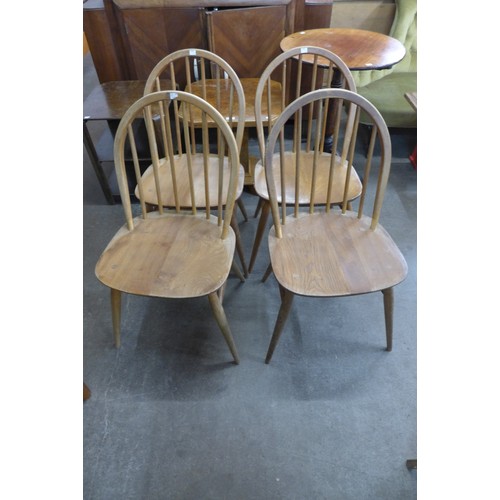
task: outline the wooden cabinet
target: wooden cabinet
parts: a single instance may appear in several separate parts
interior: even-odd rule
[[[296,0],[88,0],[83,5],[83,15],[84,29],[100,83],[116,80],[146,79],[156,63],[167,54],[182,48],[201,48],[214,51],[229,62],[241,77],[259,76],[262,70],[272,58],[280,52],[279,40],[294,31]]]
[[[124,38],[125,57],[129,65],[129,74],[134,79],[146,79],[157,62],[170,53],[182,48],[194,47],[199,48],[206,48],[203,25],[200,16],[200,10],[196,8],[160,8],[154,9],[146,8],[132,9],[128,8],[118,9],[118,16],[124,27]]]
[[[293,5],[289,3],[255,7],[211,10],[206,12],[209,50],[219,55],[231,65],[240,78],[259,78],[263,71],[272,60],[281,53],[280,42],[286,35],[293,32]]]
[[[83,26],[100,83],[117,80],[146,79],[156,62],[169,53],[182,48],[200,48],[212,50],[228,61],[242,78],[258,76],[267,63],[280,52],[279,41],[286,35],[301,30],[328,27],[352,27],[387,33],[391,26],[395,10],[395,0],[151,0],[87,0],[83,5]]]

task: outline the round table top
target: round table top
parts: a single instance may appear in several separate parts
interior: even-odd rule
[[[389,68],[405,57],[406,50],[403,44],[396,39],[380,33],[357,29],[331,28],[307,30],[291,34],[281,40],[280,47],[284,51],[301,46],[316,46],[329,50],[339,56],[351,70],[364,70]],[[313,57],[305,55],[303,60],[312,62]]]

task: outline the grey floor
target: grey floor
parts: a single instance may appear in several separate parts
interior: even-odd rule
[[[406,257],[410,275],[395,290],[394,348],[391,353],[384,352],[385,340],[382,294],[377,294],[332,300],[297,298],[284,333],[270,365],[263,364],[279,304],[279,291],[273,278],[262,284],[261,277],[269,262],[264,244],[253,272],[244,284],[231,274],[225,296],[225,308],[241,358],[241,365],[235,366],[206,300],[170,301],[129,296],[123,302],[122,347],[116,350],[113,343],[108,289],[95,278],[94,266],[105,245],[124,221],[121,206],[107,204],[84,151],[83,164],[83,206],[84,254],[83,268],[84,380],[93,394],[83,405],[84,452],[83,463],[84,499],[164,499],[374,499],[395,500],[414,499],[417,495],[417,471],[406,468],[406,460],[416,458],[417,232],[417,174],[408,159],[417,136],[394,133],[393,165],[381,221]],[[258,219],[252,218],[257,198],[246,191],[243,196],[250,217],[247,223],[240,217],[240,229],[249,257]],[[90,55],[84,56],[84,98],[97,82]]]

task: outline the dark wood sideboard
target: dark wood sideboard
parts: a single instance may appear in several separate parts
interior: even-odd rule
[[[280,51],[279,42],[285,36],[295,31],[311,27],[306,15],[308,8],[315,27],[327,26],[330,20],[331,0],[216,0],[87,0],[83,5],[83,27],[100,83],[119,80],[144,80],[158,61],[169,53],[182,48],[203,48],[217,53],[231,64],[240,77],[259,77],[263,69]]]

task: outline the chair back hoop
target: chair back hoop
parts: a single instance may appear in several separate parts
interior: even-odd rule
[[[180,88],[189,93],[194,93],[193,86],[195,82],[201,84],[201,89],[197,87],[196,91],[198,96],[207,100],[207,93],[206,82],[215,83],[215,99],[211,104],[225,115],[226,120],[232,128],[236,127],[236,140],[239,150],[241,150],[245,121],[245,97],[243,87],[239,78],[235,71],[223,58],[212,52],[197,48],[189,48],[176,51],[168,55],[158,62],[151,72],[145,84],[144,95],[157,91],[166,90],[176,90]],[[163,79],[161,78],[164,74],[171,89],[162,88]],[[228,108],[222,110],[222,104]]]
[[[281,80],[282,92],[280,107],[281,113],[285,108],[288,101],[297,99],[300,95],[324,86],[330,87],[335,78],[338,84],[356,93],[356,85],[351,71],[340,57],[327,49],[313,46],[302,46],[293,48],[283,52],[270,62],[260,77],[256,91],[255,100],[255,113],[258,141],[262,161],[264,160],[265,138],[265,127],[269,133],[273,123],[271,116],[272,104],[271,100],[270,83],[274,73],[281,67],[281,71],[279,76]],[[297,63],[297,76],[295,84],[295,93],[293,97],[289,95],[291,82],[291,71],[292,65],[287,63],[294,59]],[[304,93],[301,89],[306,85],[305,78],[302,70],[304,65],[311,71],[310,82],[307,86],[309,90]],[[268,117],[266,128],[261,115],[264,101],[267,111],[264,115]],[[318,73],[323,73],[323,82],[319,81]],[[312,105],[309,112],[313,112]]]
[[[192,170],[195,157],[202,158],[205,183],[209,183],[209,157],[216,159],[218,171],[219,199],[225,198],[225,194],[220,193],[225,180],[220,178],[224,174],[223,162],[229,162],[229,182],[226,178],[227,190],[227,201],[223,208],[222,201],[217,208],[222,240],[227,236],[235,202],[238,182],[239,154],[235,138],[231,129],[222,115],[210,104],[199,97],[188,92],[168,90],[147,94],[134,103],[126,112],[120,122],[115,136],[114,149],[114,162],[122,202],[128,229],[132,230],[134,226],[129,186],[137,185],[140,194],[143,190],[139,156],[137,150],[133,124],[136,119],[143,119],[145,123],[158,203],[158,211],[161,216],[165,212],[160,187],[161,175],[172,175],[173,190],[177,189],[174,177],[175,167],[170,168],[170,173],[161,173],[160,164],[174,165],[173,157],[184,157],[190,183],[192,205],[191,209],[178,206],[171,210],[180,213],[197,215],[196,207],[201,205],[194,197],[192,178]],[[187,123],[176,123],[172,128],[170,115],[168,111],[172,106],[177,110],[182,109],[185,114],[194,109],[202,115],[202,133],[195,136],[198,148],[192,148],[191,137]],[[208,121],[212,122],[220,132],[216,154],[210,154],[209,146]],[[150,215],[143,196],[139,194],[142,218],[148,218]],[[133,161],[134,182],[130,182],[127,164]],[[211,218],[211,208],[208,196],[205,202],[206,219]],[[126,144],[130,146],[132,160],[126,160]],[[175,150],[174,142],[185,144],[184,150]],[[162,123],[162,133],[158,134],[158,128],[156,123],[159,119]],[[171,137],[178,133],[182,135],[177,142]],[[166,151],[166,155],[160,159],[160,151]]]
[[[358,138],[360,111],[364,112],[372,119],[372,132],[364,169],[360,170],[362,178],[362,191],[358,202],[357,217],[362,218],[367,192],[368,183],[372,167],[372,162],[377,141],[380,147],[380,163],[376,189],[373,204],[371,229],[375,229],[378,222],[390,171],[391,161],[391,141],[389,132],[384,120],[378,110],[368,100],[356,93],[345,89],[329,89],[312,91],[300,97],[288,105],[273,125],[266,144],[265,161],[265,172],[276,236],[282,238],[281,226],[286,222],[286,205],[282,202],[280,215],[275,174],[276,161],[280,162],[280,183],[283,190],[285,185],[285,163],[283,159],[285,151],[284,127],[292,117],[299,126],[294,128],[293,147],[292,152],[295,157],[294,173],[295,177],[295,200],[294,217],[299,217],[299,205],[298,198],[300,177],[301,155],[305,152],[314,156],[309,211],[309,213],[314,213],[315,172],[317,161],[320,157],[330,161],[330,183],[328,190],[332,189],[331,182],[334,164],[347,165],[344,188],[344,199],[342,205],[342,213],[346,212],[348,205],[347,187],[353,165],[356,143],[365,141]],[[343,144],[341,156],[324,152],[318,136],[323,136],[325,122],[323,118],[332,100],[338,100],[340,105],[346,105],[348,110],[342,137]],[[317,118],[313,148],[309,151],[307,141],[302,140],[302,111],[312,103],[320,104]],[[330,212],[330,204],[328,200],[324,209]],[[277,142],[280,159],[276,159]],[[281,199],[286,199],[283,191]]]

